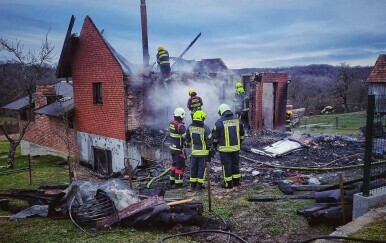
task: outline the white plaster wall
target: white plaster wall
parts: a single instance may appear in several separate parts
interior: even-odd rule
[[[56,151],[51,148],[43,146],[36,144],[23,140],[22,140],[20,144],[21,146],[21,153],[22,155],[26,155],[30,154],[31,156],[42,155],[49,155],[58,156],[63,158],[67,158],[68,155],[64,153]]]
[[[126,146],[126,142],[123,140],[92,134],[80,132],[77,132],[76,135],[77,143],[79,150],[79,159],[92,165],[93,165],[94,158],[93,151],[93,147],[110,150],[112,154],[112,168],[113,172],[117,172],[124,168],[124,163]]]
[[[262,112],[264,125],[264,129],[273,129],[274,127],[273,121],[274,113],[274,92],[273,83],[263,83],[263,91],[262,108]]]

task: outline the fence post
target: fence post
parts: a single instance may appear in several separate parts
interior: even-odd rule
[[[71,185],[72,181],[72,177],[71,166],[70,156],[67,156],[68,169],[69,175],[69,182]]]
[[[31,186],[32,183],[32,170],[31,163],[30,154],[28,154],[28,158],[29,172],[29,182]]]
[[[335,118],[335,125],[336,129],[338,129],[339,121],[339,119],[337,115]]]
[[[368,95],[367,117],[366,124],[365,145],[364,165],[363,178],[363,189],[362,194],[366,197],[370,195],[370,180],[371,166],[372,150],[373,132],[374,118],[375,100],[375,96],[373,95]]]

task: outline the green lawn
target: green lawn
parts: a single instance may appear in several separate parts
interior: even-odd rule
[[[73,225],[70,219],[62,219],[40,218],[27,218],[27,219],[9,222],[4,222],[0,221],[0,242],[74,242],[75,239],[78,242],[129,242],[136,243],[159,242],[160,239],[167,235],[167,233],[157,229],[151,228],[144,230],[135,229],[130,227],[113,227],[111,231],[102,232],[98,231],[99,236],[90,238]],[[39,156],[32,159],[32,185],[29,184],[29,175],[28,171],[10,175],[0,175],[0,189],[37,189],[40,185],[55,184],[67,184],[69,180],[67,166],[59,166],[54,164],[54,162],[63,160],[62,158],[53,156]],[[27,156],[20,156],[20,148],[18,148],[15,161],[15,169],[28,167],[28,161]],[[8,142],[2,141],[0,144],[0,166],[4,166],[6,162],[8,150]],[[25,201],[14,199],[10,199],[10,204],[16,205],[23,208],[29,207]],[[174,238],[167,241],[172,243],[183,242],[195,242],[185,238]],[[0,215],[11,215],[11,212],[0,210]],[[0,172],[9,170],[1,167]]]
[[[4,175],[0,175],[0,188],[3,189],[11,188],[16,189],[16,188],[25,189],[32,189],[37,188],[42,185],[55,184],[65,184],[69,182],[68,171],[66,166],[62,165],[58,166],[54,162],[62,161],[63,159],[59,157],[53,156],[39,156],[37,157],[31,157],[32,175],[32,183],[30,186],[29,176],[29,172],[27,171],[22,172],[14,174]],[[21,168],[28,168],[28,157],[20,155],[20,147],[18,147],[15,159],[15,162],[13,170]],[[8,141],[0,141],[0,166],[5,166],[6,164],[7,157],[9,145]],[[9,169],[5,168],[0,168],[0,172],[9,171]]]
[[[294,131],[307,132],[324,133],[339,134],[348,134],[355,135],[360,134],[359,128],[366,125],[366,112],[354,112],[352,113],[332,114],[322,115],[318,115],[307,117],[302,117],[298,126],[293,129]]]
[[[350,237],[367,239],[376,240],[385,240],[386,238],[386,233],[385,220],[378,220],[371,223],[362,229],[358,231],[351,235],[350,236]]]
[[[18,124],[18,119],[11,117],[0,117],[0,125],[5,124]]]

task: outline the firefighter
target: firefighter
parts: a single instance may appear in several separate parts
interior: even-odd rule
[[[191,151],[191,155],[190,159],[191,165],[191,171],[190,180],[191,186],[190,191],[194,191],[195,189],[200,190],[204,189],[205,175],[205,165],[207,158],[210,154],[211,148],[213,141],[212,134],[210,128],[203,123],[206,118],[205,111],[199,110],[194,113],[193,117],[193,121],[191,125],[187,128],[186,137],[186,142],[190,145]]]
[[[212,132],[214,141],[213,144],[215,149],[219,151],[223,174],[224,178],[224,182],[222,185],[223,188],[230,189],[234,186],[240,186],[240,178],[241,176],[239,168],[239,156],[240,146],[244,138],[244,129],[243,125],[236,116],[234,116],[227,104],[221,104],[218,108],[218,113],[220,117],[216,122]]]
[[[236,89],[234,101],[235,101],[235,114],[239,117],[241,116],[243,109],[244,104],[243,106],[245,96],[245,92],[243,86],[241,82],[237,82],[236,85]]]
[[[171,77],[171,69],[170,65],[169,54],[167,50],[162,46],[159,46],[158,49],[157,58],[157,62],[160,68],[164,81],[165,82],[166,82],[170,81]]]
[[[185,166],[185,155],[183,152],[183,147],[185,143],[184,136],[185,138],[186,129],[183,120],[186,114],[184,108],[179,107],[174,110],[174,120],[171,121],[169,125],[170,146],[170,150],[172,158],[172,165],[170,169],[170,184],[171,186],[175,185],[177,187],[182,187],[183,183],[183,174]]]
[[[245,91],[241,82],[237,82],[239,83],[236,83],[236,89],[234,101],[235,101],[235,113],[240,119],[244,126],[244,128],[248,129],[250,128],[249,123],[249,98],[245,93]]]
[[[190,98],[188,99],[187,106],[191,113],[191,117],[193,122],[193,117],[194,113],[198,110],[201,110],[202,105],[203,107],[203,102],[201,98],[202,97],[197,96],[197,92],[193,89],[189,89],[189,94]]]

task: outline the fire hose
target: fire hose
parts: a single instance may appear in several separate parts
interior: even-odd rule
[[[301,167],[291,166],[277,165],[261,162],[245,156],[241,155],[240,156],[241,158],[260,164],[264,165],[268,167],[276,168],[281,169],[302,170],[309,171],[325,171],[338,170],[342,170],[356,168],[363,167],[364,165],[365,164],[360,164],[347,166],[333,167]],[[371,164],[372,166],[386,163],[386,161],[379,161],[381,162],[376,162]]]

